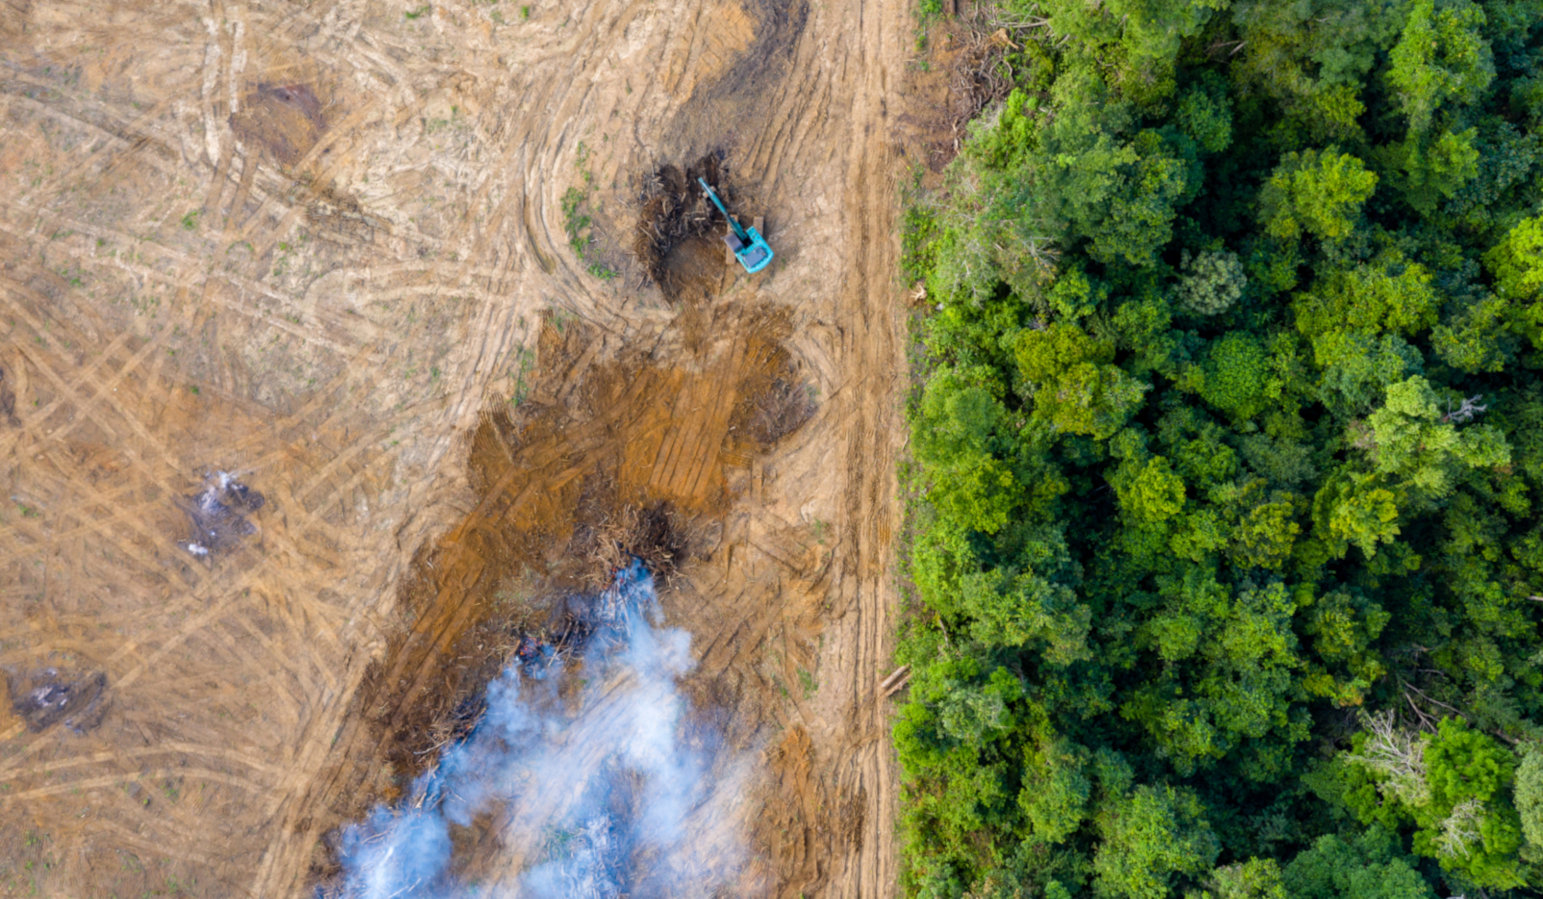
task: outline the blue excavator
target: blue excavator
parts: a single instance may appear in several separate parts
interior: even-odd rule
[[[723,237],[736,258],[748,273],[756,273],[765,268],[772,260],[774,253],[764,238],[755,227],[744,227],[729,212],[714,190],[703,178],[699,177],[698,181],[708,197],[724,216],[730,227],[730,232]]]

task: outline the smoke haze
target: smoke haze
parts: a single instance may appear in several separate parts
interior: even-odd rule
[[[579,684],[562,689],[562,666],[510,666],[487,688],[487,713],[465,740],[445,750],[437,767],[416,779],[406,801],[395,807],[380,807],[342,833],[341,854],[346,879],[343,895],[352,899],[405,899],[409,897],[503,897],[710,896],[733,883],[746,859],[739,816],[747,762],[726,757],[712,728],[688,721],[689,706],[675,682],[693,666],[687,632],[655,626],[659,614],[653,579],[641,563],[633,563],[597,601],[601,624],[585,644]],[[456,874],[464,859],[452,846],[452,833],[491,832],[493,840],[477,839],[471,877]]]

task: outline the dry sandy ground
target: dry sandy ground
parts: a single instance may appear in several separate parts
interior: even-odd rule
[[[555,582],[600,490],[610,510],[667,500],[692,522],[694,551],[665,601],[671,622],[694,632],[700,701],[727,709],[733,740],[760,753],[762,785],[750,796],[763,889],[779,895],[883,896],[894,892],[896,775],[880,682],[888,673],[894,617],[895,460],[902,437],[905,293],[896,280],[895,214],[909,127],[902,112],[915,23],[902,0],[707,1],[286,3],[0,0],[0,664],[20,695],[39,682],[83,685],[63,721],[0,712],[0,896],[303,896],[329,868],[328,834],[401,777],[402,721],[476,680],[475,667],[444,662],[479,634],[493,598],[530,579]],[[762,214],[779,259],[763,276],[724,276],[702,295],[669,303],[625,254],[645,174],[721,148],[743,206]],[[188,552],[187,502],[215,470],[233,471],[267,499],[226,549],[204,558]],[[769,389],[792,381],[808,391],[815,411],[802,428],[758,442],[744,431]],[[576,188],[593,220],[587,261],[570,249],[562,198]],[[608,281],[585,270],[592,262],[621,273]]]

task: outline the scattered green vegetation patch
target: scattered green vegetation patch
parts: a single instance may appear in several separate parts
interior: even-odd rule
[[[580,174],[582,186],[570,186],[561,199],[564,227],[570,247],[578,259],[585,264],[586,272],[603,280],[611,280],[617,277],[619,272],[592,258],[592,251],[595,241],[593,230],[594,220],[589,211],[593,184],[593,173],[588,167],[588,148],[580,141],[575,164]]]

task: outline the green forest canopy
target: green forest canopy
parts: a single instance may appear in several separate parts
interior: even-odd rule
[[[1023,46],[1007,56],[1017,88],[977,120],[940,196],[910,210],[905,266],[927,286],[911,421],[909,578],[916,595],[898,651],[913,673],[894,734],[904,775],[905,890],[919,896],[1469,897],[1543,888],[1543,225],[1543,4],[1532,0],[1008,0],[1001,9]]]

